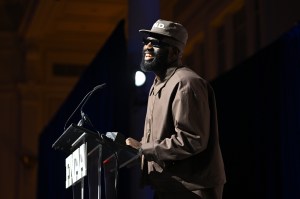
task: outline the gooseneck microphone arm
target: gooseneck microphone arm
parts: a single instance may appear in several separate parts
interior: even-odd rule
[[[66,130],[66,127],[69,122],[69,121],[73,116],[80,106],[81,106],[80,112],[81,110],[81,115],[83,114],[82,109],[82,108],[86,103],[92,94],[97,90],[104,88],[106,85],[106,83],[104,83],[102,84],[97,86],[92,89],[94,90],[92,90],[85,95],[85,96],[75,109],[67,120],[64,126],[64,130]]]
[[[105,87],[106,86],[105,82],[104,84],[99,85],[93,88],[93,90],[88,93],[91,93],[85,96],[86,100],[84,100],[80,109],[81,116],[82,115],[84,115],[83,108],[87,102],[94,92],[95,91],[99,89],[101,89]]]

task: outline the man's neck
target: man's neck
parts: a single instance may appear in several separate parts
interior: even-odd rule
[[[177,60],[168,64],[168,67],[164,68],[163,70],[157,71],[153,71],[156,76],[156,77],[159,81],[163,81],[165,79],[167,71],[170,68],[177,67],[182,65],[182,62],[179,60]]]

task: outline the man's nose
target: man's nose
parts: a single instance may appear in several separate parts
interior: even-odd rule
[[[150,40],[147,44],[144,44],[144,49],[152,49],[153,47],[152,43],[151,42]]]

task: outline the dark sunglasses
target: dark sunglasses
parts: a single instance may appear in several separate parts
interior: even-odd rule
[[[150,43],[152,43],[150,44],[154,47],[160,48],[161,47],[166,47],[170,45],[158,39],[154,38],[143,38],[143,44],[146,45]]]

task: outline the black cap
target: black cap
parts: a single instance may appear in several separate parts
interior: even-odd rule
[[[188,38],[188,34],[186,29],[180,24],[175,22],[158,19],[153,25],[151,29],[152,30],[140,29],[139,32],[157,35],[161,35],[164,36],[170,39],[166,39],[165,42],[170,44],[176,47],[182,52],[186,44]]]

